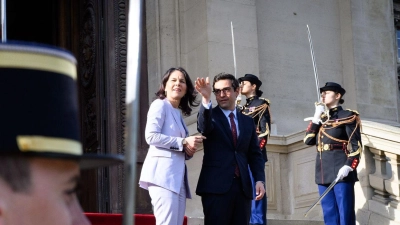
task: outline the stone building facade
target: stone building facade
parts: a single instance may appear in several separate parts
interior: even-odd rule
[[[399,187],[397,178],[399,167],[399,81],[397,65],[399,61],[398,34],[399,2],[391,0],[303,0],[165,0],[161,1],[146,1],[146,14],[149,96],[153,95],[164,71],[173,66],[185,67],[192,78],[209,76],[210,78],[221,72],[235,73],[232,49],[231,22],[233,26],[238,77],[248,73],[257,74],[263,82],[261,89],[270,101],[273,124],[272,135],[267,147],[269,161],[266,165],[268,202],[268,219],[279,224],[309,220],[321,224],[322,214],[319,206],[306,219],[303,212],[318,199],[317,186],[313,183],[315,148],[303,145],[302,140],[307,123],[303,119],[313,115],[317,94],[307,32],[307,24],[311,32],[320,86],[329,81],[341,83],[346,90],[344,107],[359,111],[365,125],[363,139],[365,148],[359,169],[360,179],[356,186],[357,196],[357,215],[359,224],[398,224],[400,220],[397,206]],[[186,212],[192,224],[201,224],[203,215],[200,198],[196,195],[193,200],[188,200]],[[188,163],[191,189],[195,190],[202,160],[202,150]],[[193,114],[185,120],[192,134],[196,133],[196,109]]]
[[[347,91],[344,107],[360,111],[363,124],[363,139],[364,149],[361,162],[358,169],[360,181],[356,185],[357,196],[356,211],[358,224],[400,224],[400,143],[399,112],[400,0],[146,0],[141,66],[140,130],[144,131],[146,114],[164,72],[171,66],[183,66],[192,78],[208,76],[212,77],[221,72],[235,73],[232,49],[231,22],[233,26],[238,77],[250,73],[258,75],[263,82],[261,89],[271,102],[272,123],[272,134],[267,147],[269,161],[266,165],[269,224],[322,224],[322,214],[319,206],[305,218],[303,214],[318,198],[317,186],[313,183],[315,148],[304,145],[302,141],[307,122],[302,119],[313,115],[317,95],[306,25],[310,26],[320,86],[329,81],[341,83]],[[7,2],[8,24],[7,30],[10,40],[32,41],[59,46],[73,52],[78,60],[78,72],[79,100],[81,111],[82,142],[85,152],[125,153],[126,131],[126,114],[125,99],[126,91],[128,0],[47,0],[39,1],[21,0]],[[85,172],[81,199],[85,211],[96,212],[121,213],[124,199],[123,194],[124,175],[123,166]],[[195,195],[193,199],[187,201],[186,214],[191,225],[203,224],[201,200]],[[187,162],[191,189],[195,190],[201,166],[203,153],[200,149],[193,159]],[[136,188],[136,213],[151,213],[151,204],[147,191]],[[139,174],[148,147],[141,131],[137,149],[137,174]],[[196,134],[196,108],[192,115],[185,119],[191,134]]]

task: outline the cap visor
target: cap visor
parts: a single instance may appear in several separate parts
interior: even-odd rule
[[[337,89],[336,88],[328,87],[321,87],[320,89],[320,93],[321,93],[325,91],[336,91]]]
[[[238,78],[238,80],[239,82],[244,81],[250,81],[251,79],[247,77],[240,77],[242,78]]]
[[[84,170],[115,165],[124,162],[124,156],[117,154],[106,154],[86,153],[82,155],[76,155],[59,153],[41,152],[27,152],[23,153],[19,152],[0,152],[0,156],[5,155],[11,156],[14,155],[18,156],[35,157],[40,157],[52,159],[65,160],[70,160],[77,161],[79,165],[80,169]]]

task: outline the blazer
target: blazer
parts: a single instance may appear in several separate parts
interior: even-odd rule
[[[179,194],[181,186],[184,182],[186,189],[186,197],[191,198],[190,190],[188,185],[187,172],[185,160],[190,158],[184,153],[182,142],[184,138],[188,136],[188,130],[184,122],[180,113],[178,114],[167,99],[156,99],[151,105],[148,112],[145,133],[145,137],[146,141],[150,146],[143,165],[139,181],[139,186],[147,190],[149,185],[153,184],[164,188]]]
[[[197,196],[209,193],[218,194],[227,193],[233,183],[235,166],[237,164],[240,171],[240,176],[245,196],[252,200],[254,188],[248,171],[249,166],[255,181],[261,181],[265,182],[264,164],[264,160],[260,149],[255,127],[253,120],[249,117],[244,115],[238,111],[236,113],[239,130],[239,135],[236,146],[234,146],[231,129],[227,118],[219,106],[210,109],[206,109],[201,103],[197,125],[198,131],[208,138],[203,140],[204,150],[203,162],[196,191]]]

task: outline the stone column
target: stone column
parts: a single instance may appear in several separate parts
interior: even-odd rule
[[[374,189],[374,195],[372,199],[382,203],[386,204],[390,201],[389,196],[390,194],[386,191],[385,186],[385,181],[387,178],[387,169],[386,171],[387,161],[386,156],[384,151],[383,151],[373,148],[370,147],[370,151],[374,154],[375,166],[376,169],[374,174],[370,174],[369,176],[370,184]]]
[[[390,179],[386,180],[385,181],[385,187],[386,191],[390,193],[390,200],[391,198],[390,206],[394,208],[398,209],[399,204],[400,200],[400,181],[399,183],[400,175],[400,156],[392,153],[386,152],[386,156],[390,159],[388,162],[391,166],[392,170],[392,175]]]
[[[179,0],[158,0],[154,1],[146,1],[146,22],[147,40],[148,62],[148,77],[149,95],[151,100],[159,85],[161,78],[167,69],[174,67],[181,66],[180,49],[180,33]]]

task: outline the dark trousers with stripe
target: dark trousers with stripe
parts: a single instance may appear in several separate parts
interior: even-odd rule
[[[267,225],[266,213],[267,211],[267,195],[265,192],[265,194],[261,200],[253,200],[252,199],[251,208],[250,225]],[[248,169],[253,186],[253,199],[256,197],[256,191],[255,186],[256,180],[255,182],[251,172],[250,167]]]
[[[324,221],[326,225],[356,225],[355,205],[354,182],[339,182],[332,188],[326,196],[322,199],[321,204],[323,211],[324,217]],[[329,185],[318,185],[319,193],[320,195],[326,190]]]

